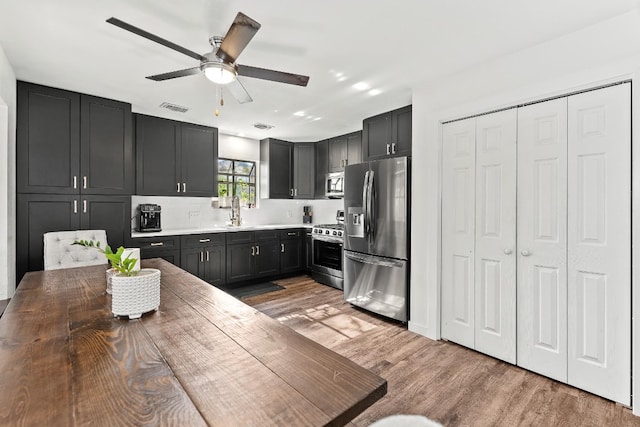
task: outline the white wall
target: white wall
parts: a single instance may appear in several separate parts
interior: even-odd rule
[[[0,300],[12,297],[15,290],[15,200],[15,157],[16,101],[16,81],[15,74],[0,44]]]
[[[413,91],[413,149],[414,165],[421,165],[413,168],[411,306],[409,329],[434,339],[440,339],[440,253],[441,137],[441,122],[505,107],[597,86],[601,84],[635,78],[640,70],[640,13],[634,11],[562,37],[441,79]],[[640,367],[640,293],[634,291],[632,309],[634,321],[633,354],[633,367]],[[635,191],[632,200],[632,247],[637,248],[640,243],[638,236],[640,198]],[[632,162],[633,188],[640,188],[640,167],[638,150],[634,150]],[[632,100],[634,104],[632,127],[640,129],[640,95],[633,91]],[[640,265],[640,251],[634,250],[633,261],[632,288],[637,288],[637,270]],[[640,376],[635,375],[633,383],[634,395],[640,390]],[[640,143],[638,132],[634,130],[632,144]],[[634,405],[634,414],[640,415],[640,405]]]
[[[176,197],[132,196],[132,218],[135,213],[135,207],[141,203],[156,203],[162,206],[162,230],[201,228],[223,226],[229,222],[229,209],[220,209],[213,206],[212,199],[200,197]],[[245,225],[274,224],[302,224],[303,206],[311,206],[313,214],[313,223],[335,223],[336,210],[343,207],[343,200],[280,200],[260,199],[258,194],[257,208],[242,208],[241,216]],[[259,169],[260,151],[259,140],[256,140],[223,134],[219,134],[219,157],[255,161]],[[260,174],[258,169],[256,177],[259,181]],[[256,188],[260,189],[258,181]]]

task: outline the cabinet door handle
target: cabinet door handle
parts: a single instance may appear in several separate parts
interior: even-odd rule
[[[179,194],[180,190],[180,183],[177,183],[177,191]]]
[[[186,193],[186,183],[182,183],[182,192],[185,193]]]
[[[259,255],[260,253],[259,249],[259,245],[256,245],[256,255]]]
[[[297,188],[295,188],[294,191],[294,197],[297,196]]]
[[[284,253],[285,251],[285,247],[284,243],[281,243],[281,253]]]
[[[87,189],[87,177],[85,176],[83,176],[83,189]]]
[[[87,202],[85,198],[83,201],[83,213],[87,213]]]
[[[392,143],[391,146],[392,150],[392,154],[395,154],[396,152],[396,143]]]
[[[74,211],[74,214],[77,214],[78,212],[78,204],[77,200],[74,200],[73,203],[74,209],[73,207]]]
[[[296,234],[296,232],[288,232],[287,235],[290,236],[295,236]]]
[[[73,176],[73,189],[77,189],[77,176]]]
[[[152,247],[159,247],[164,245],[164,243],[162,242],[151,242],[150,245]]]
[[[251,255],[254,256],[255,256],[255,248],[253,245],[251,248],[252,252]]]
[[[391,148],[390,144],[386,144],[386,153],[387,155],[391,154],[390,152]]]
[[[199,242],[202,243],[206,243],[212,241],[208,238],[206,239],[200,239]]]
[[[526,249],[521,251],[521,255],[526,257],[527,256],[531,255],[531,253],[527,250]]]
[[[294,188],[290,189],[290,195],[293,196],[294,194],[294,190],[292,189]]]
[[[201,263],[204,262],[204,254],[201,250],[200,255],[200,261]]]
[[[206,261],[209,262],[209,251],[206,251]]]

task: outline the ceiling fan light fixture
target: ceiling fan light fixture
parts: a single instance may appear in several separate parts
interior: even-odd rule
[[[204,74],[208,79],[214,83],[218,84],[223,85],[229,84],[235,80],[237,76],[237,72],[235,68],[231,65],[220,62],[208,62],[203,64],[201,68]]]

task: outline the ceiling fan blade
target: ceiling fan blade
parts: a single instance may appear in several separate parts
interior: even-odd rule
[[[194,67],[190,68],[171,72],[145,77],[148,79],[156,81],[162,81],[180,77],[188,76],[198,74],[201,72],[200,67]]]
[[[226,87],[233,97],[241,104],[253,101],[251,97],[246,90],[239,80],[236,78],[233,82],[229,83]]]
[[[237,65],[238,74],[243,76],[267,80],[283,83],[303,86],[307,86],[309,78],[308,76],[301,75],[284,72],[261,68],[243,65]]]
[[[260,28],[261,26],[258,22],[247,16],[241,12],[238,12],[237,16],[224,37],[222,42],[216,54],[221,59],[227,63],[231,63],[235,62],[240,54],[245,48],[249,42]]]
[[[106,20],[106,22],[116,26],[140,36],[148,39],[169,48],[200,61],[207,60],[203,56],[160,37],[113,17]]]

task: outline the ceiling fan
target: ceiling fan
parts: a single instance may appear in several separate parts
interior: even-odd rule
[[[106,22],[138,35],[200,61],[200,66],[146,77],[151,80],[160,81],[197,74],[201,72],[210,80],[218,84],[225,85],[240,104],[253,101],[236,76],[243,76],[302,86],[306,86],[309,80],[308,76],[237,64],[236,60],[262,25],[241,12],[238,13],[231,26],[224,37],[213,36],[209,40],[213,50],[202,55],[113,17],[109,18]]]

